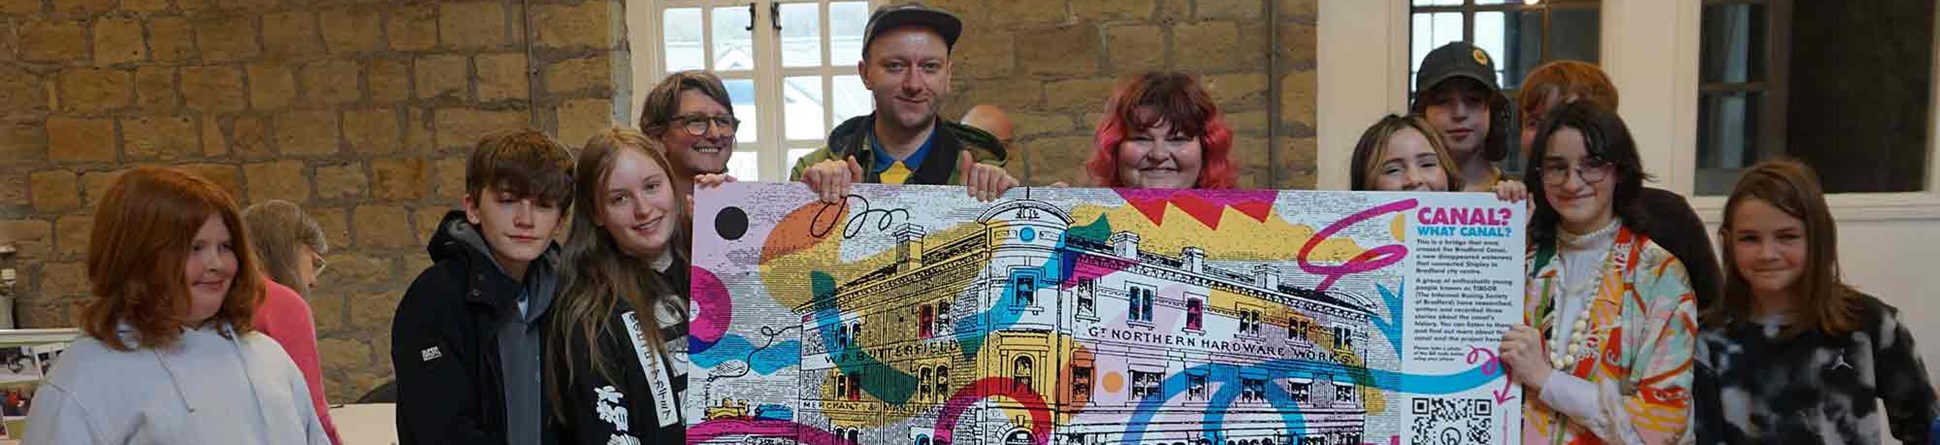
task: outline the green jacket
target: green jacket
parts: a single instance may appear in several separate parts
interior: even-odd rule
[[[1007,152],[995,137],[977,128],[937,118],[936,143],[919,166],[915,166],[905,184],[956,185],[962,184],[956,169],[960,150],[969,150],[978,163],[1003,167],[1007,160]],[[798,181],[808,168],[826,160],[840,160],[853,155],[864,172],[863,183],[881,183],[880,179],[874,168],[876,164],[875,153],[868,144],[868,135],[873,128],[874,114],[850,118],[832,131],[825,146],[799,158],[790,172],[790,181]]]

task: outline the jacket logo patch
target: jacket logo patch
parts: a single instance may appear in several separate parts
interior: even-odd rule
[[[420,351],[422,361],[428,362],[435,359],[442,357],[442,354],[439,348],[434,346],[434,347],[427,348]]]

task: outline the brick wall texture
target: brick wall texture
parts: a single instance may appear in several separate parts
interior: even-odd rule
[[[397,299],[428,261],[423,244],[439,217],[462,199],[464,156],[479,137],[492,131],[521,127],[544,128],[574,146],[626,113],[629,75],[620,1],[606,0],[449,1],[333,0],[0,0],[0,159],[0,241],[19,245],[16,313],[20,327],[69,327],[88,297],[84,261],[93,207],[119,172],[136,165],[169,165],[189,169],[222,184],[245,205],[271,198],[297,202],[326,229],[331,251],[317,291],[311,296],[329,398],[348,403],[389,378],[389,325]]]
[[[227,188],[245,205],[271,198],[297,202],[322,224],[332,245],[320,287],[311,297],[330,400],[348,403],[389,378],[389,321],[403,289],[429,263],[423,245],[438,218],[462,199],[464,156],[479,136],[516,126],[542,128],[574,146],[629,111],[623,3],[616,0],[550,0],[453,2],[364,0],[0,0],[0,170],[0,240],[19,246],[16,312],[20,327],[70,327],[87,295],[84,261],[92,208],[118,173],[134,165],[172,165],[199,172]],[[1270,29],[1263,2],[1253,0],[931,0],[963,16],[968,30],[956,50],[956,75],[947,117],[983,102],[1004,107],[1014,119],[1023,153],[1012,170],[1030,183],[1082,182],[1081,165],[1108,92],[1119,78],[1145,70],[1174,69],[1200,73],[1235,129],[1242,187],[1311,188],[1314,183],[1315,0],[1279,0],[1281,74],[1269,79]],[[1273,100],[1282,108],[1280,120],[1267,116]]]
[[[931,0],[929,4],[956,12],[965,22],[965,31],[955,50],[952,94],[943,115],[958,116],[977,103],[1001,106],[1012,119],[1021,154],[1009,169],[1027,184],[1088,183],[1080,166],[1091,152],[1092,135],[1110,93],[1119,80],[1147,71],[1174,70],[1198,74],[1235,131],[1234,158],[1240,168],[1240,188],[1312,188],[1315,184],[1316,0],[1274,0],[1277,17],[1268,18],[1266,2],[1257,0]],[[1272,24],[1279,26],[1279,67],[1269,71],[1273,49]],[[1271,101],[1279,104],[1279,120],[1268,116]],[[1278,83],[1280,96],[1274,98],[1268,85]],[[1269,145],[1268,127],[1275,130]]]

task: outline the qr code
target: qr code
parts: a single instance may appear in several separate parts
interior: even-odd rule
[[[1411,445],[1449,445],[1494,444],[1496,439],[1493,435],[1493,403],[1487,399],[1413,398],[1412,403],[1413,424]]]

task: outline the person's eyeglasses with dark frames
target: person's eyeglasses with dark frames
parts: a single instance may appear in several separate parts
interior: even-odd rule
[[[691,136],[702,136],[708,133],[711,128],[721,128],[723,133],[731,135],[736,133],[740,124],[738,119],[730,115],[709,116],[696,114],[678,117],[674,119],[675,123]]]
[[[1594,184],[1605,180],[1615,169],[1614,164],[1601,158],[1593,156],[1585,159],[1581,164],[1573,166],[1564,161],[1556,160],[1546,161],[1542,167],[1543,183],[1553,186],[1564,184],[1572,171],[1587,184]]]

